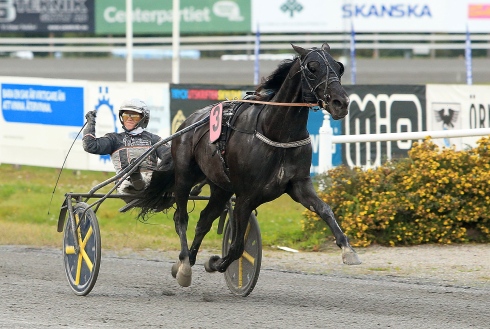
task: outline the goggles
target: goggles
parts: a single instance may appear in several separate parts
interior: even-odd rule
[[[133,121],[138,122],[142,119],[142,115],[137,113],[122,113],[122,117],[124,121],[128,120],[130,117]]]

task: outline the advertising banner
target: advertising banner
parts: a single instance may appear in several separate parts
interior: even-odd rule
[[[170,84],[170,106],[171,128],[172,133],[175,132],[182,122],[191,114],[195,111],[210,105],[226,100],[241,99],[245,96],[247,91],[254,91],[256,86],[236,86],[214,85],[179,84]]]
[[[427,85],[427,125],[429,130],[454,130],[463,129],[490,128],[490,86],[446,85]],[[455,146],[457,150],[462,150],[469,147],[476,147],[476,141],[482,137],[466,137],[460,138],[433,139],[435,143],[442,147],[448,147]]]
[[[426,131],[425,85],[356,85],[354,86],[344,86],[350,97],[349,113],[343,120],[343,134],[350,135],[409,132]],[[343,164],[350,166],[361,166],[368,168],[381,165],[385,160],[408,156],[407,152],[412,146],[413,140],[401,140],[397,141],[373,142],[343,143]]]
[[[357,32],[417,32],[464,33],[467,25],[472,33],[487,33],[490,27],[490,14],[488,9],[490,4],[479,3],[471,0],[445,1],[428,1],[408,0],[395,2],[387,0],[371,0],[369,1],[351,1],[342,3],[342,16],[344,20],[352,21]]]
[[[439,1],[405,0],[396,1],[388,0],[354,0],[336,1],[314,0],[252,0],[252,32],[260,26],[261,33],[303,33],[320,32],[333,33],[340,32],[349,33],[353,27],[357,33],[464,33],[467,25],[471,33],[487,33],[490,29],[490,3],[483,3],[470,0],[460,0],[456,1],[446,0]]]
[[[192,33],[230,33],[234,32],[249,33],[251,17],[251,2],[247,0],[202,0],[198,1],[188,0],[180,0],[180,30],[181,34]],[[137,0],[133,0],[133,34],[172,34],[172,1]],[[96,34],[125,34],[126,11],[125,0],[97,0],[95,10]]]
[[[0,3],[0,31],[7,32],[94,32],[94,0],[67,0],[55,1],[39,0],[35,1],[17,0],[2,0]]]
[[[0,161],[6,163],[53,167],[60,167],[71,144],[84,122],[84,108],[87,98],[85,81],[70,80],[0,77],[1,112],[0,119],[0,138],[1,148]]]

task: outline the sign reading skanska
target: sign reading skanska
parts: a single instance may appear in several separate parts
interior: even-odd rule
[[[82,126],[84,114],[84,87],[49,86],[39,85],[13,84],[4,84],[0,84],[1,88],[1,108],[3,117],[6,122],[17,123],[29,123],[62,126]]]

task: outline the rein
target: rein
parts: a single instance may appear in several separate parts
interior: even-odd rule
[[[223,101],[223,103],[230,102],[241,102],[245,103],[262,104],[271,105],[284,106],[303,107],[313,107],[318,106],[318,104],[306,103],[290,103],[274,102],[264,101],[246,100],[225,100],[227,101]]]

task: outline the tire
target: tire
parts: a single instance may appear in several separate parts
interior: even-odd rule
[[[262,253],[262,243],[259,225],[255,215],[251,214],[245,237],[245,249],[243,255],[232,263],[225,272],[225,280],[230,291],[235,295],[245,297],[251,293],[257,282],[260,272]],[[230,222],[228,219],[225,228],[222,245],[222,252],[223,256],[227,254],[231,243],[232,231]]]
[[[73,217],[75,221],[77,239],[80,251],[75,251],[75,238],[72,227],[70,217],[66,222],[63,241],[63,251],[65,272],[70,286],[75,294],[80,296],[84,296],[90,293],[96,282],[99,271],[101,258],[101,241],[99,225],[94,211],[88,207],[87,203],[79,202],[73,208]],[[84,210],[86,214],[83,216]]]

